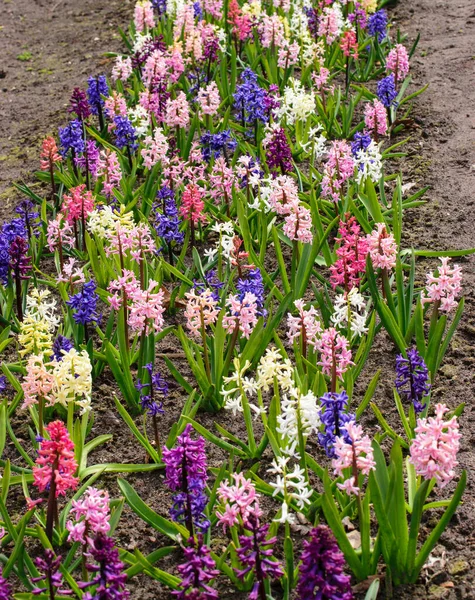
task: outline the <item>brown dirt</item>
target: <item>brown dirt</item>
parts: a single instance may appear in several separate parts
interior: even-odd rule
[[[407,158],[399,162],[405,183],[432,186],[426,196],[428,204],[405,215],[405,245],[432,249],[467,248],[475,245],[472,221],[467,210],[474,205],[473,193],[475,106],[475,65],[473,53],[475,10],[472,0],[402,0],[391,11],[391,16],[411,42],[421,31],[421,42],[412,63],[414,88],[430,82],[429,90],[417,100],[414,111],[418,127],[412,135]],[[16,0],[3,3],[0,20],[0,67],[7,75],[0,82],[2,97],[0,108],[2,138],[0,142],[0,215],[7,216],[17,195],[10,183],[23,177],[32,182],[31,172],[37,168],[40,139],[66,120],[65,110],[72,88],[84,84],[89,74],[108,70],[101,52],[121,49],[121,43],[116,33],[118,25],[126,25],[132,13],[130,1],[79,0],[47,1]],[[475,410],[473,406],[475,311],[473,295],[475,278],[473,257],[456,259],[464,268],[465,314],[435,386],[432,399],[455,406],[464,400],[467,404],[461,421],[463,438],[459,464],[471,472],[464,501],[434,553],[439,560],[425,572],[422,583],[395,592],[400,599],[419,598],[475,599],[475,566],[474,551],[475,539],[474,480]],[[97,416],[93,434],[114,433],[114,441],[93,453],[92,462],[143,462],[144,454],[125,429],[113,406],[111,391],[117,386],[105,375],[95,385]],[[363,381],[378,367],[384,371],[375,399],[396,426],[397,420],[392,401],[392,385],[395,351],[381,335]],[[116,533],[121,546],[132,552],[135,547],[146,553],[163,544],[163,540],[126,508]],[[162,484],[163,474],[156,472],[127,478],[153,509],[166,515],[170,499]],[[138,577],[129,583],[132,599],[160,600],[171,596],[163,586],[144,577]],[[167,431],[178,415],[185,395],[177,390],[167,408],[162,430]],[[171,555],[159,565],[162,569],[175,573],[177,556]],[[211,466],[219,466],[223,457],[216,448],[208,447]],[[114,476],[102,480],[114,495],[118,494]],[[223,584],[220,598],[241,597]],[[229,415],[219,415],[219,421],[224,427],[234,428]],[[32,52],[31,60],[23,62],[16,57],[26,51]],[[212,428],[212,417],[203,414],[201,422]],[[438,515],[434,513],[424,524],[433,527]],[[170,338],[169,347],[161,351],[176,350]],[[366,422],[376,424],[369,414]]]

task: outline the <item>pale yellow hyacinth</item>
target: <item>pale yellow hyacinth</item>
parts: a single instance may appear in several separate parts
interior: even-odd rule
[[[65,353],[62,360],[55,363],[53,373],[55,380],[55,389],[56,401],[66,407],[72,401],[81,408],[80,414],[83,414],[89,411],[91,407],[92,377],[92,366],[87,351],[78,352],[74,347],[66,353]]]

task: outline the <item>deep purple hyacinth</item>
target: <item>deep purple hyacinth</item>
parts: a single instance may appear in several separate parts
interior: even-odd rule
[[[81,156],[75,157],[74,161],[77,166],[84,170],[86,167],[86,154],[87,156],[87,167],[90,173],[95,177],[97,174],[98,168],[98,164],[100,153],[99,148],[95,140],[87,140],[85,150]]]
[[[34,210],[35,206],[32,201],[28,199],[23,199],[15,209],[15,211],[20,217],[24,221],[25,230],[30,240],[31,235],[39,236],[39,232],[38,230],[40,226],[39,215],[39,211]]]
[[[45,593],[50,593],[51,587],[57,593],[61,595],[71,595],[72,591],[61,587],[63,584],[63,576],[59,569],[62,560],[60,556],[56,557],[53,551],[47,548],[44,552],[43,557],[37,557],[34,561],[36,567],[40,574],[40,576],[31,579],[32,583],[44,582],[44,587],[37,587],[32,590],[32,595],[37,595]]]
[[[210,555],[210,550],[203,542],[203,537],[200,533],[196,539],[191,538],[188,542],[188,547],[183,548],[185,561],[177,568],[182,579],[180,585],[181,589],[171,592],[179,600],[217,600],[218,596],[218,592],[209,585],[211,581],[219,575],[219,570],[216,569],[216,563]]]
[[[100,316],[97,312],[97,304],[99,297],[97,293],[96,294],[97,285],[92,279],[91,281],[84,283],[82,291],[72,296],[66,303],[73,311],[73,318],[76,324],[86,325],[90,323],[98,323],[100,319]]]
[[[395,100],[397,96],[397,91],[395,85],[394,74],[391,73],[390,75],[384,78],[377,83],[377,95],[380,100],[385,107],[389,108],[392,106],[398,106]]]
[[[80,120],[73,120],[65,127],[59,129],[60,153],[64,157],[71,150],[74,156],[83,152],[85,148],[85,143],[83,135],[83,127]]]
[[[272,560],[273,552],[273,548],[277,542],[277,537],[266,539],[269,528],[268,524],[260,524],[257,518],[251,514],[248,521],[244,525],[250,534],[244,534],[239,536],[240,547],[236,551],[239,560],[244,569],[236,570],[236,574],[240,579],[244,579],[252,570],[254,573],[254,586],[249,596],[250,600],[256,600],[265,597],[264,588],[264,583],[266,579],[273,580],[282,576],[284,572],[281,565],[278,561]]]
[[[431,388],[429,381],[429,376],[428,369],[423,359],[415,347],[407,350],[407,359],[399,354],[396,359],[396,379],[395,383],[397,391],[402,398],[413,403],[414,409],[416,413],[420,413],[425,407],[425,403],[421,401],[429,395]]]
[[[115,142],[118,148],[122,149],[128,147],[131,151],[135,151],[138,147],[136,131],[127,117],[119,116],[120,115],[114,117],[114,122],[115,126],[113,131],[115,135]]]
[[[282,127],[273,132],[271,139],[267,145],[266,152],[266,160],[269,168],[275,175],[280,168],[282,174],[292,171],[292,154],[288,142],[285,131]]]
[[[350,23],[355,24],[361,29],[365,29],[367,24],[367,14],[364,8],[362,8],[360,3],[356,2],[355,5],[354,12],[348,14],[348,19]]]
[[[378,41],[380,42],[386,37],[387,33],[387,28],[388,20],[386,11],[383,9],[377,11],[373,14],[369,16],[368,21],[368,33],[373,37],[378,37]]]
[[[147,363],[143,368],[148,374],[148,381],[144,382],[140,379],[138,379],[135,388],[141,392],[140,400],[142,409],[152,416],[156,416],[159,414],[164,414],[163,403],[155,400],[155,395],[158,394],[164,397],[168,396],[169,387],[167,382],[159,372],[153,373],[153,363]]]
[[[12,596],[12,590],[11,586],[8,582],[7,579],[2,576],[2,571],[0,568],[0,600],[11,600]]]
[[[85,91],[80,88],[76,87],[73,90],[70,101],[70,105],[68,109],[68,112],[76,114],[78,120],[82,121],[86,121],[91,114],[91,111]]]
[[[185,523],[192,535],[195,526],[203,531],[209,527],[209,522],[203,513],[204,508],[206,504],[204,491],[208,476],[205,449],[205,440],[201,436],[196,440],[191,439],[192,426],[188,424],[181,435],[177,437],[175,445],[172,449],[163,448],[163,459],[166,469],[166,477],[165,482],[172,491],[179,492],[173,496],[174,505],[171,511],[171,517]]]
[[[125,586],[127,580],[127,576],[124,572],[125,566],[119,559],[119,553],[116,547],[113,538],[101,534],[97,535],[89,546],[88,557],[93,560],[95,564],[90,563],[86,565],[88,571],[95,574],[90,582],[79,583],[80,589],[96,588],[92,591],[87,591],[83,596],[83,600],[126,600],[130,595]]]
[[[9,265],[14,277],[23,280],[29,279],[28,273],[31,267],[30,263],[32,258],[27,255],[29,246],[25,239],[19,236],[17,236],[11,244],[9,250],[10,260]]]
[[[297,600],[353,600],[353,595],[350,584],[350,576],[346,575],[343,570],[345,564],[345,560],[330,529],[326,526],[320,524],[311,531],[310,540],[303,541],[304,549],[301,556],[301,564],[299,568],[299,581],[297,587]]]
[[[370,145],[372,140],[370,135],[366,133],[357,132],[354,136],[353,140],[351,143],[351,149],[352,153],[355,158],[360,150],[365,151]]]
[[[237,279],[236,288],[239,293],[239,300],[242,301],[247,293],[252,293],[256,298],[256,302],[259,316],[266,316],[267,312],[264,310],[265,294],[265,288],[261,272],[259,268],[257,268],[247,271],[247,277]]]
[[[179,214],[175,199],[174,192],[168,186],[164,186],[158,191],[153,208],[155,212],[155,222],[154,227],[158,236],[164,240],[166,244],[172,244],[181,245],[184,240],[184,233],[179,231],[182,222],[179,218]]]
[[[229,129],[212,135],[209,131],[201,136],[200,141],[203,159],[209,162],[213,158],[217,158],[223,154],[227,158],[229,154],[234,152],[237,146],[236,140],[232,137]]]
[[[102,96],[109,97],[109,90],[105,75],[100,75],[96,77],[92,76],[88,77],[88,87],[87,94],[92,114],[99,115],[102,110],[105,101]]]
[[[233,107],[237,114],[237,116],[243,126],[246,124],[253,124],[257,121],[264,123],[268,122],[268,117],[265,111],[265,100],[267,93],[265,89],[260,87],[257,82],[257,75],[250,68],[246,68],[241,75],[241,83],[236,87],[236,91],[233,96],[234,100]]]
[[[53,355],[51,356],[51,360],[55,360],[58,362],[62,361],[64,357],[64,352],[69,352],[74,346],[73,342],[68,338],[62,335],[58,335],[54,342],[52,347]]]
[[[0,282],[4,285],[8,285],[8,277],[10,266],[10,247],[12,243],[17,237],[21,237],[27,240],[28,236],[25,226],[24,220],[20,218],[9,220],[4,222],[0,232]]]
[[[343,390],[340,394],[336,393],[326,392],[320,399],[322,409],[320,414],[322,423],[325,431],[318,433],[318,440],[320,444],[324,449],[328,457],[335,458],[334,446],[336,438],[342,436],[348,444],[351,442],[345,427],[348,422],[355,421],[355,415],[345,411],[348,404],[348,394]]]

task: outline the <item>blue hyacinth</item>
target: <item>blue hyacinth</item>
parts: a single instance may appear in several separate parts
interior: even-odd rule
[[[88,79],[88,86],[87,93],[91,111],[95,115],[99,115],[103,107],[105,102],[102,96],[109,97],[109,90],[105,75],[100,75],[97,77],[90,76]]]
[[[155,228],[157,235],[161,238],[168,244],[174,243],[178,245],[182,244],[184,240],[184,233],[179,231],[182,222],[179,218],[178,208],[175,201],[174,192],[165,185],[157,192],[157,200],[154,204],[154,210],[157,211],[155,215]],[[161,214],[158,210],[162,210]]]
[[[60,152],[63,157],[71,150],[74,154],[78,155],[84,151],[85,147],[84,135],[82,122],[79,120],[73,120],[65,127],[59,129]]]
[[[388,19],[386,11],[382,9],[369,16],[368,21],[368,33],[373,37],[378,37],[378,41],[380,42],[386,37],[387,31]]]
[[[136,131],[127,117],[117,116],[114,119],[114,130],[116,146],[121,149],[128,147],[131,151],[135,151],[138,147]]]
[[[223,154],[226,158],[229,153],[233,153],[237,146],[236,140],[232,137],[229,129],[212,135],[209,131],[201,136],[200,141],[203,159],[209,162],[213,158],[217,158]]]
[[[261,272],[259,268],[254,269],[249,271],[246,278],[239,278],[236,284],[236,286],[239,296],[240,301],[243,300],[246,293],[252,293],[256,298],[256,302],[259,316],[266,316],[267,312],[264,308],[265,298],[265,291],[264,284]]]
[[[354,136],[353,140],[351,143],[351,149],[352,153],[355,158],[360,150],[366,151],[370,144],[372,140],[370,135],[366,133],[357,132]]]
[[[396,378],[395,385],[400,396],[407,401],[412,402],[416,413],[420,413],[425,408],[425,404],[421,401],[429,395],[431,387],[429,381],[429,376],[428,369],[422,357],[415,348],[407,349],[407,359],[399,354],[396,359]]]
[[[76,324],[80,324],[85,325],[89,323],[96,323],[101,319],[97,312],[97,304],[99,297],[96,292],[97,284],[92,280],[83,285],[82,291],[72,296],[66,303],[69,307],[73,309],[73,318]]]
[[[347,422],[355,421],[355,415],[346,411],[348,403],[348,395],[344,390],[340,393],[325,393],[320,399],[322,411],[320,416],[323,426],[323,432],[319,432],[318,436],[318,440],[320,444],[324,449],[328,457],[335,458],[334,445],[337,437],[342,436],[347,443],[352,443],[348,435],[346,429]]]
[[[68,338],[62,335],[58,335],[54,342],[52,347],[53,353],[50,360],[54,360],[58,362],[62,361],[64,357],[64,353],[69,352],[74,346],[73,342]]]
[[[233,107],[237,113],[238,118],[244,123],[253,124],[257,121],[265,123],[269,120],[265,110],[265,106],[266,90],[260,87],[257,82],[257,76],[250,68],[246,68],[241,75],[241,79],[242,83],[236,87],[236,91],[233,96],[234,100]]]
[[[390,74],[390,75],[384,78],[377,83],[377,95],[380,100],[385,107],[389,108],[392,106],[397,106],[395,100],[397,96],[397,92],[394,79],[394,74]]]

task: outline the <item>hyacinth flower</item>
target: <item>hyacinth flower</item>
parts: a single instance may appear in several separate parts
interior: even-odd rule
[[[422,401],[429,396],[431,388],[429,381],[429,375],[427,366],[422,358],[416,348],[411,348],[406,351],[407,358],[401,355],[396,356],[396,379],[395,384],[399,395],[407,401],[412,403],[414,410],[417,414],[421,412],[425,409],[427,403]]]
[[[64,266],[64,249],[73,247],[75,242],[73,229],[72,227],[65,218],[63,214],[59,212],[54,219],[48,220],[47,233],[47,241],[49,250],[53,253],[56,249],[58,250],[60,271],[62,274]]]
[[[388,232],[384,223],[376,223],[376,227],[371,233],[367,235],[368,249],[368,253],[374,269],[381,268],[381,285],[383,298],[386,299],[390,294],[389,272],[396,267],[398,248],[393,234]]]
[[[236,86],[236,90],[233,96],[234,100],[233,108],[235,110],[243,128],[250,124],[254,127],[255,135],[255,142],[257,146],[257,130],[258,122],[266,123],[268,118],[264,111],[264,103],[266,95],[266,91],[257,84],[257,75],[249,68],[245,68],[241,75],[241,83]]]
[[[147,381],[143,381],[142,379],[138,379],[135,388],[140,391],[140,402],[142,408],[152,419],[154,433],[155,445],[161,461],[161,449],[157,415],[164,414],[163,401],[157,402],[156,395],[166,398],[168,394],[169,387],[167,382],[159,372],[153,373],[153,363],[149,363],[143,366]]]
[[[371,440],[368,435],[363,435],[363,429],[353,421],[348,421],[345,427],[346,433],[337,437],[335,442],[334,449],[335,457],[332,462],[332,466],[336,475],[343,476],[345,469],[351,469],[351,476],[342,483],[337,484],[339,488],[345,491],[348,495],[355,494],[360,499],[361,492],[358,481],[360,473],[364,475],[369,475],[370,471],[375,470],[375,464]],[[349,438],[349,442],[345,441]]]
[[[24,395],[24,399],[22,409],[28,408],[35,405],[38,407],[38,433],[42,438],[44,435],[44,410],[45,406],[51,406],[55,404],[56,400],[54,392],[55,383],[55,379],[52,371],[48,369],[43,356],[31,355],[28,360],[26,370],[26,374],[21,384]]]
[[[331,393],[336,392],[337,384],[338,379],[342,378],[348,367],[354,364],[351,359],[352,355],[348,340],[343,336],[337,332],[335,328],[332,327],[323,331],[316,343],[316,347],[320,354],[320,360],[317,364],[321,366],[324,374],[330,377],[331,383]]]
[[[75,237],[77,250],[80,250],[78,221],[81,223],[82,233],[82,249],[85,250],[85,243],[86,221],[87,216],[94,210],[94,198],[91,191],[86,189],[86,185],[82,184],[70,189],[70,195],[65,194],[63,197],[63,212],[68,223],[72,225]]]
[[[70,105],[68,108],[68,113],[74,113],[81,122],[85,122],[91,114],[91,108],[89,105],[88,99],[85,91],[80,88],[76,87],[73,90],[70,100]]]
[[[60,421],[54,421],[47,425],[45,429],[49,439],[43,439],[40,443],[36,464],[33,470],[34,484],[41,493],[48,489],[48,502],[46,528],[46,534],[51,542],[53,537],[53,524],[57,516],[57,496],[65,495],[67,491],[76,489],[79,480],[74,475],[78,466],[74,456],[74,445],[64,424]]]
[[[285,129],[277,125],[275,125],[266,135],[263,141],[263,145],[266,151],[266,160],[269,170],[276,176],[279,168],[281,174],[285,175],[293,170],[292,154],[286,134]]]
[[[381,101],[375,98],[372,103],[366,103],[364,110],[364,119],[366,128],[377,143],[379,140],[379,136],[385,136],[388,131],[387,113],[384,105]]]
[[[69,352],[74,346],[73,342],[68,338],[60,334],[56,338],[53,343],[52,348],[53,353],[49,360],[53,361],[60,362],[63,358],[65,354]]]
[[[248,574],[252,572],[254,577],[254,584],[249,596],[250,600],[266,600],[268,596],[270,582],[279,578],[285,573],[279,561],[273,559],[273,548],[277,542],[277,537],[267,538],[269,528],[269,524],[260,524],[258,519],[255,515],[251,514],[245,524],[245,533],[239,536],[239,546],[236,551],[239,560],[243,568],[235,570],[237,575],[240,579],[244,579]]]
[[[105,75],[100,75],[96,77],[90,76],[88,79],[88,88],[87,92],[91,113],[98,116],[101,132],[104,128],[104,116],[103,112],[104,102],[104,97],[109,97],[109,90]]]
[[[187,320],[187,327],[193,337],[201,337],[203,348],[203,355],[206,371],[209,381],[211,381],[211,371],[210,367],[206,332],[206,328],[214,324],[218,320],[219,311],[217,307],[218,303],[211,290],[208,288],[198,294],[196,293],[195,289],[191,289],[185,296],[187,303],[184,315]]]
[[[113,118],[114,127],[113,131],[115,136],[115,142],[117,147],[122,150],[122,149],[126,148],[130,169],[132,169],[132,152],[136,151],[138,147],[137,138],[137,133],[128,117],[123,117],[118,115]]]
[[[182,548],[184,555],[184,562],[178,566],[178,571],[181,577],[180,588],[182,589],[172,591],[173,596],[179,600],[218,600],[218,591],[211,587],[210,582],[219,575],[219,571],[208,547],[204,543],[202,534],[198,534],[195,538],[188,539],[188,546]]]
[[[12,600],[12,588],[10,584],[7,579],[2,576],[2,570],[0,567],[0,600]]]
[[[207,217],[203,212],[205,205],[202,199],[202,192],[197,185],[190,183],[185,188],[182,195],[180,210],[181,216],[188,221],[190,227],[191,247],[193,247],[195,242],[195,231],[197,226],[207,222]]]
[[[171,510],[171,516],[174,521],[184,523],[193,539],[195,529],[205,533],[211,524],[204,513],[208,500],[205,491],[206,483],[208,478],[207,471],[207,463],[204,438],[200,437],[196,440],[192,439],[191,434],[193,430],[192,426],[188,424],[181,435],[177,437],[174,448],[169,449],[164,447],[162,453],[166,476],[165,483],[175,493],[173,497],[173,506]]]
[[[294,342],[298,338],[300,339],[301,353],[303,358],[307,359],[308,349],[309,345],[315,348],[319,337],[322,331],[322,327],[318,315],[317,311],[313,305],[308,309],[304,309],[305,302],[302,298],[293,302],[299,315],[295,316],[289,313],[287,317],[287,336],[290,342]]]
[[[122,172],[117,154],[117,153],[108,148],[101,151],[99,157],[97,164],[97,177],[103,178],[103,192],[109,200],[114,189],[118,187],[122,178]]]
[[[32,201],[28,199],[23,199],[15,209],[15,213],[23,220],[27,234],[29,243],[31,242],[32,236],[38,237],[40,224],[38,220],[39,216],[39,211],[33,210],[35,206]]]
[[[322,195],[331,200],[337,204],[342,198],[344,184],[354,175],[355,163],[350,146],[345,140],[334,140],[331,144],[327,162],[325,166],[322,182]]]
[[[232,476],[234,482],[230,483],[225,480],[222,481],[217,491],[217,496],[221,504],[216,511],[219,523],[223,526],[223,530],[229,529],[235,526],[242,528],[252,515],[257,518],[261,517],[263,513],[260,507],[259,502],[260,495],[256,491],[255,485],[241,473],[233,473]]]
[[[92,280],[83,285],[82,291],[70,297],[65,303],[72,309],[73,319],[77,325],[81,325],[84,329],[84,335],[85,343],[87,344],[89,340],[88,324],[98,324],[101,318],[97,311],[97,304],[99,297],[97,293],[96,294],[97,284]]]
[[[397,44],[391,50],[387,56],[386,61],[386,69],[390,72],[394,74],[394,81],[396,86],[405,79],[409,71],[409,56],[405,47],[401,44]]]
[[[49,170],[53,199],[56,193],[56,188],[54,176],[54,165],[62,161],[62,156],[58,152],[58,150],[55,139],[51,136],[44,139],[42,143],[42,147],[40,155],[40,167],[44,172]]]
[[[437,321],[440,311],[447,314],[457,307],[457,303],[456,298],[461,294],[462,272],[461,267],[457,265],[449,266],[450,258],[446,257],[440,258],[441,264],[437,270],[437,274],[431,271],[426,278],[426,287],[421,297],[422,304],[430,303],[433,305],[432,322]]]
[[[73,120],[65,127],[59,129],[59,137],[61,149],[60,154],[64,159],[70,151],[72,159],[72,163],[75,176],[78,177],[77,167],[74,159],[85,150],[85,146],[83,125],[80,120]]]
[[[157,199],[153,207],[155,211],[155,220],[154,227],[157,234],[166,244],[168,251],[168,258],[172,267],[174,263],[173,248],[176,246],[182,245],[184,241],[184,233],[179,230],[182,222],[179,218],[179,212],[176,203],[173,190],[164,185],[157,193]],[[162,210],[161,214],[158,209]]]
[[[19,322],[23,321],[23,299],[22,282],[30,279],[28,274],[31,268],[31,258],[28,254],[29,246],[25,239],[19,236],[17,236],[12,242],[9,249],[9,266],[13,280],[15,284],[15,291],[17,310],[17,315]]]
[[[63,587],[63,576],[60,571],[60,567],[62,560],[61,556],[56,556],[54,552],[50,549],[45,549],[43,557],[38,557],[33,561],[40,575],[30,579],[34,583],[44,582],[42,587],[36,586],[32,591],[32,595],[49,594],[50,599],[54,600],[56,593],[63,596],[68,596],[73,593],[70,589]]]
[[[347,423],[355,421],[355,414],[347,412],[348,400],[348,396],[345,390],[339,393],[325,393],[320,399],[322,409],[320,413],[320,418],[323,425],[323,431],[318,432],[318,440],[320,444],[324,449],[327,456],[331,458],[336,458],[336,453],[334,448],[337,437],[343,437],[346,443],[351,443],[351,440],[346,430]]]
[[[115,545],[115,540],[99,532],[94,538],[89,541],[88,548],[86,568],[88,572],[92,574],[91,580],[78,583],[81,590],[88,590],[83,596],[83,600],[126,600],[131,596],[126,588],[127,575],[125,572],[125,566],[119,558],[119,552]]]
[[[304,540],[299,569],[299,578],[297,586],[297,597],[301,600],[317,599],[322,600],[353,600],[354,596],[351,589],[351,578],[344,573],[345,559],[330,528],[324,525],[319,525],[311,530],[309,540]]]
[[[100,153],[99,148],[94,140],[86,140],[85,149],[82,155],[75,157],[74,161],[77,167],[79,167],[84,170],[86,178],[86,187],[88,190],[91,188],[90,177],[97,178],[99,159]]]

